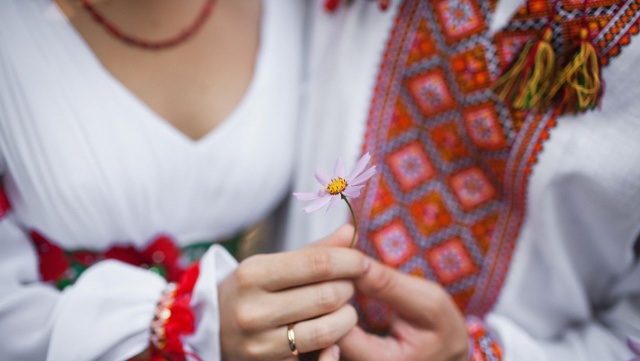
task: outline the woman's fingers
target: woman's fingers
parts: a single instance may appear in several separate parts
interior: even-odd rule
[[[297,348],[301,354],[316,350],[323,350],[334,344],[358,322],[355,310],[347,302],[354,292],[352,280],[360,278],[368,271],[371,260],[358,251],[341,246],[349,243],[353,229],[346,225],[324,240],[320,244],[293,252],[254,256],[242,262],[233,274],[228,277],[219,286],[221,348],[224,358],[242,360],[261,359],[288,360],[293,357],[288,343],[286,325],[293,324]],[[332,351],[325,351],[323,358],[331,357]]]
[[[364,294],[388,304],[402,316],[407,319],[414,321],[414,325],[427,327],[432,326],[433,318],[441,314],[443,309],[450,308],[449,303],[453,304],[447,293],[441,288],[427,280],[402,273],[376,261],[372,261],[370,269],[365,275],[355,281],[356,288]]]
[[[369,361],[386,360],[404,360],[404,352],[395,338],[383,337],[367,333],[359,327],[354,327],[339,343],[344,355],[350,360],[358,361],[365,360]]]
[[[298,321],[314,318],[334,311],[345,305],[354,292],[353,284],[348,281],[334,281],[314,284],[307,286],[289,289],[281,292],[253,294],[237,301],[235,318],[240,329],[245,332],[257,332],[271,328],[276,328],[282,325]]]
[[[267,326],[272,327],[293,322],[299,320],[309,319],[335,311],[347,303],[354,293],[354,287],[352,281],[340,280],[336,281],[318,283],[307,286],[293,288],[265,296],[270,304],[279,306],[279,312],[265,312],[265,316],[269,319]]]
[[[331,345],[333,346],[327,348],[323,350],[322,351],[319,356],[318,361],[339,361],[340,357],[340,350],[339,346],[335,345]]]
[[[352,306],[347,304],[335,311],[318,318],[297,323],[293,326],[296,337],[296,343],[297,347],[300,352],[307,352],[325,348],[334,344],[351,330],[357,324],[357,315],[355,310]]]
[[[304,353],[327,348],[334,344],[351,330],[357,322],[357,317],[356,312],[351,305],[345,305],[338,310],[315,319],[303,321],[293,324],[293,332],[296,347],[299,353]],[[285,359],[291,356],[291,352],[287,333],[287,326],[283,326],[266,332],[261,334],[259,338],[259,345],[255,345],[254,350],[260,350],[259,358],[268,360],[272,359],[276,360]]]
[[[287,289],[293,287],[337,279],[356,278],[362,276],[367,270],[370,263],[369,259],[358,251],[345,248],[313,247],[291,252],[256,256],[246,259],[237,271],[238,280],[241,286],[246,285],[259,288],[271,292]]]

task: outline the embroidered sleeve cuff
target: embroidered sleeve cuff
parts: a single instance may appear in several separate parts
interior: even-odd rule
[[[195,318],[195,330],[193,334],[183,338],[185,352],[186,351],[196,354],[203,360],[210,361],[220,361],[220,342],[219,317],[217,285],[237,267],[237,263],[229,253],[220,245],[213,245],[200,260],[200,272],[192,294],[191,305]]]
[[[497,337],[489,328],[482,319],[472,316],[468,316],[466,322],[467,330],[469,337],[469,361],[499,361],[503,360],[503,351]]]
[[[179,360],[186,360],[186,356],[191,355],[194,359],[201,360],[198,356],[192,353],[185,351],[182,342],[182,337],[188,336],[194,333],[195,325],[194,315],[190,305],[193,289],[199,274],[199,263],[195,263],[185,271],[178,285],[171,283],[167,286],[160,299],[151,326],[151,335],[150,339],[151,357],[151,361],[161,361],[166,359]]]

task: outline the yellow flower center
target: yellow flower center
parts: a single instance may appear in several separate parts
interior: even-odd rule
[[[326,189],[328,193],[332,195],[336,195],[342,193],[345,189],[347,185],[347,183],[345,179],[341,177],[334,179],[327,185]]]

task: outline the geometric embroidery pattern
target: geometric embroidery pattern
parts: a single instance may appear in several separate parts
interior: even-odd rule
[[[442,283],[464,314],[482,316],[491,309],[503,283],[524,215],[527,181],[536,157],[555,122],[552,109],[544,114],[515,112],[506,107],[490,90],[491,84],[513,60],[527,41],[539,34],[549,21],[548,10],[554,4],[557,15],[551,27],[553,34],[552,43],[557,54],[562,54],[576,38],[583,16],[583,0],[530,0],[519,9],[505,29],[492,37],[486,33],[494,4],[491,0],[406,0],[401,4],[379,71],[370,111],[363,150],[370,152],[379,171],[369,181],[356,206],[360,225],[358,246],[366,253],[402,271]],[[639,1],[589,0],[586,9],[587,25],[603,63],[607,64],[638,31]],[[375,331],[384,331],[388,321],[388,307],[374,300],[358,295],[356,303],[365,326]]]
[[[466,318],[466,326],[469,337],[469,346],[470,344],[469,357],[469,361],[497,361],[502,360],[503,350],[496,336],[487,326],[482,320],[476,317],[471,316]]]

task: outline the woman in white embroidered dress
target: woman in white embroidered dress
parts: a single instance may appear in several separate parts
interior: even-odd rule
[[[52,269],[47,260],[55,250],[76,251],[76,261],[108,251],[122,258],[137,257],[161,264],[167,256],[161,252],[143,256],[160,239],[167,248],[230,238],[273,210],[287,191],[292,163],[301,62],[302,28],[301,1],[217,0],[113,0],[103,1],[1,0],[0,9],[0,179],[11,208],[3,207],[0,233],[0,360],[121,360],[147,354],[152,319],[166,281],[157,274],[110,259],[90,266],[73,285],[61,291],[45,281]],[[184,350],[205,360],[290,359],[293,351],[305,352],[328,347],[355,325],[355,311],[345,304],[354,289],[348,281],[316,282],[361,275],[366,270],[364,258],[353,250],[327,249],[253,258],[218,291],[217,284],[235,269],[235,261],[220,246],[212,246],[203,257],[190,304],[195,315],[195,332],[183,338]],[[287,343],[287,324],[296,322],[296,350]],[[333,244],[348,243],[348,230],[327,240]],[[335,349],[327,348],[321,357],[335,360]],[[59,269],[62,276],[73,278],[74,268]]]

